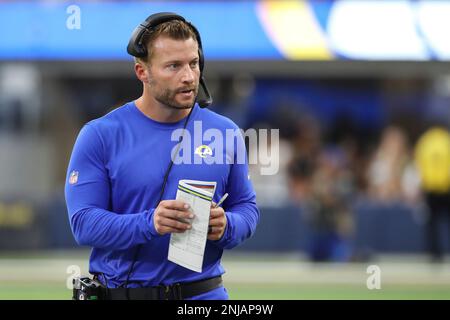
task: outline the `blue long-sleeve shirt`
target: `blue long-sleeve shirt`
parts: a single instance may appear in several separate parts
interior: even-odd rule
[[[224,270],[220,263],[223,250],[233,248],[253,234],[259,219],[254,190],[248,177],[248,168],[242,135],[238,134],[236,138],[230,139],[238,128],[232,121],[207,109],[195,105],[189,120],[177,160],[171,170],[162,200],[175,199],[178,181],[182,179],[213,181],[217,183],[213,201],[217,202],[226,192],[230,194],[223,204],[228,223],[223,236],[219,241],[206,241],[202,274],[192,271],[167,260],[170,234],[160,236],[154,228],[153,215],[158,203],[164,176],[184,124],[185,118],[175,123],[163,123],[155,121],[143,114],[136,106],[134,102],[130,102],[100,118],[87,123],[80,132],[74,146],[67,172],[65,194],[71,228],[78,244],[92,247],[89,270],[91,274],[103,274],[110,287],[116,287],[124,283],[138,245],[142,245],[132,272],[129,286],[149,286],[199,280],[223,274]],[[200,145],[208,145],[213,151],[212,155],[195,152]],[[222,133],[223,139],[217,139],[217,132]],[[213,158],[217,162],[210,165]]]

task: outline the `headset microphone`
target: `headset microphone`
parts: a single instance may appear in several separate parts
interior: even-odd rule
[[[207,107],[212,104],[213,100],[213,99],[208,89],[204,80],[203,76],[201,76],[200,79],[200,85],[202,88],[204,92],[206,97],[204,99],[200,99],[197,101],[200,107],[204,108]]]

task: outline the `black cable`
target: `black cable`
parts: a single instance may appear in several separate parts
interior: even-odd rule
[[[110,297],[109,296],[109,290],[108,281],[104,273],[101,273],[101,275],[102,275],[105,282],[106,289],[105,292],[106,298]]]
[[[165,189],[167,182],[168,177],[174,162],[177,156],[183,140],[184,135],[187,125],[189,119],[193,110],[195,105],[190,109],[190,110],[188,115],[185,120],[183,128],[183,132],[181,136],[178,144],[177,149],[174,155],[174,158],[171,157],[171,161],[167,169],[166,170],[161,190],[159,199],[157,203],[158,206],[161,201],[165,190]],[[133,270],[140,250],[143,244],[139,244],[137,248],[134,255],[132,263],[128,272],[126,280],[123,287],[127,288],[126,293],[126,299],[129,300],[129,294],[128,285],[130,276]]]

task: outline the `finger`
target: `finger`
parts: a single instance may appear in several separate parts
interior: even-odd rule
[[[216,204],[213,200],[211,203],[211,207],[213,208],[217,205]]]
[[[163,217],[174,219],[183,220],[187,219],[191,219],[195,216],[194,215],[193,213],[189,211],[183,211],[170,209],[164,208],[160,210],[158,214]]]
[[[213,218],[217,218],[225,215],[225,213],[223,209],[222,208],[218,208],[216,209],[212,209],[210,212],[210,219]]]
[[[162,227],[167,227],[182,231],[184,231],[192,228],[190,223],[183,222],[176,220],[167,218],[163,218],[159,221],[159,225]]]
[[[164,225],[163,225],[159,223],[155,224],[155,226],[156,231],[161,235],[163,235],[169,233],[182,233],[186,231],[186,229],[180,229]]]
[[[179,200],[165,200],[160,203],[164,208],[166,208],[183,211],[187,210],[191,207],[186,202]]]
[[[161,226],[158,232],[163,235],[169,233],[182,233],[186,231],[187,230],[182,230],[174,228],[163,226]]]
[[[212,240],[214,241],[218,240],[222,237],[222,233],[220,232],[213,231],[210,235],[209,233],[207,238],[208,240]]]
[[[208,229],[208,235],[220,234],[219,233],[221,232],[221,228],[216,227],[212,226],[209,226]]]
[[[213,227],[224,227],[226,222],[225,221],[223,218],[221,219],[212,219],[209,221],[209,225]]]
[[[218,225],[214,226],[210,225],[208,227],[208,234],[218,234],[224,232],[225,228],[225,226],[224,225],[216,226]]]

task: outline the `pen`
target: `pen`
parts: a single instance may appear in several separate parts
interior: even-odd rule
[[[228,196],[228,193],[225,193],[219,201],[215,206],[214,208],[218,208],[225,200]]]
[[[228,193],[225,193],[219,201],[214,207],[214,208],[218,208],[225,200],[228,196]],[[212,232],[212,228],[210,225],[208,228],[208,233],[211,233]]]

